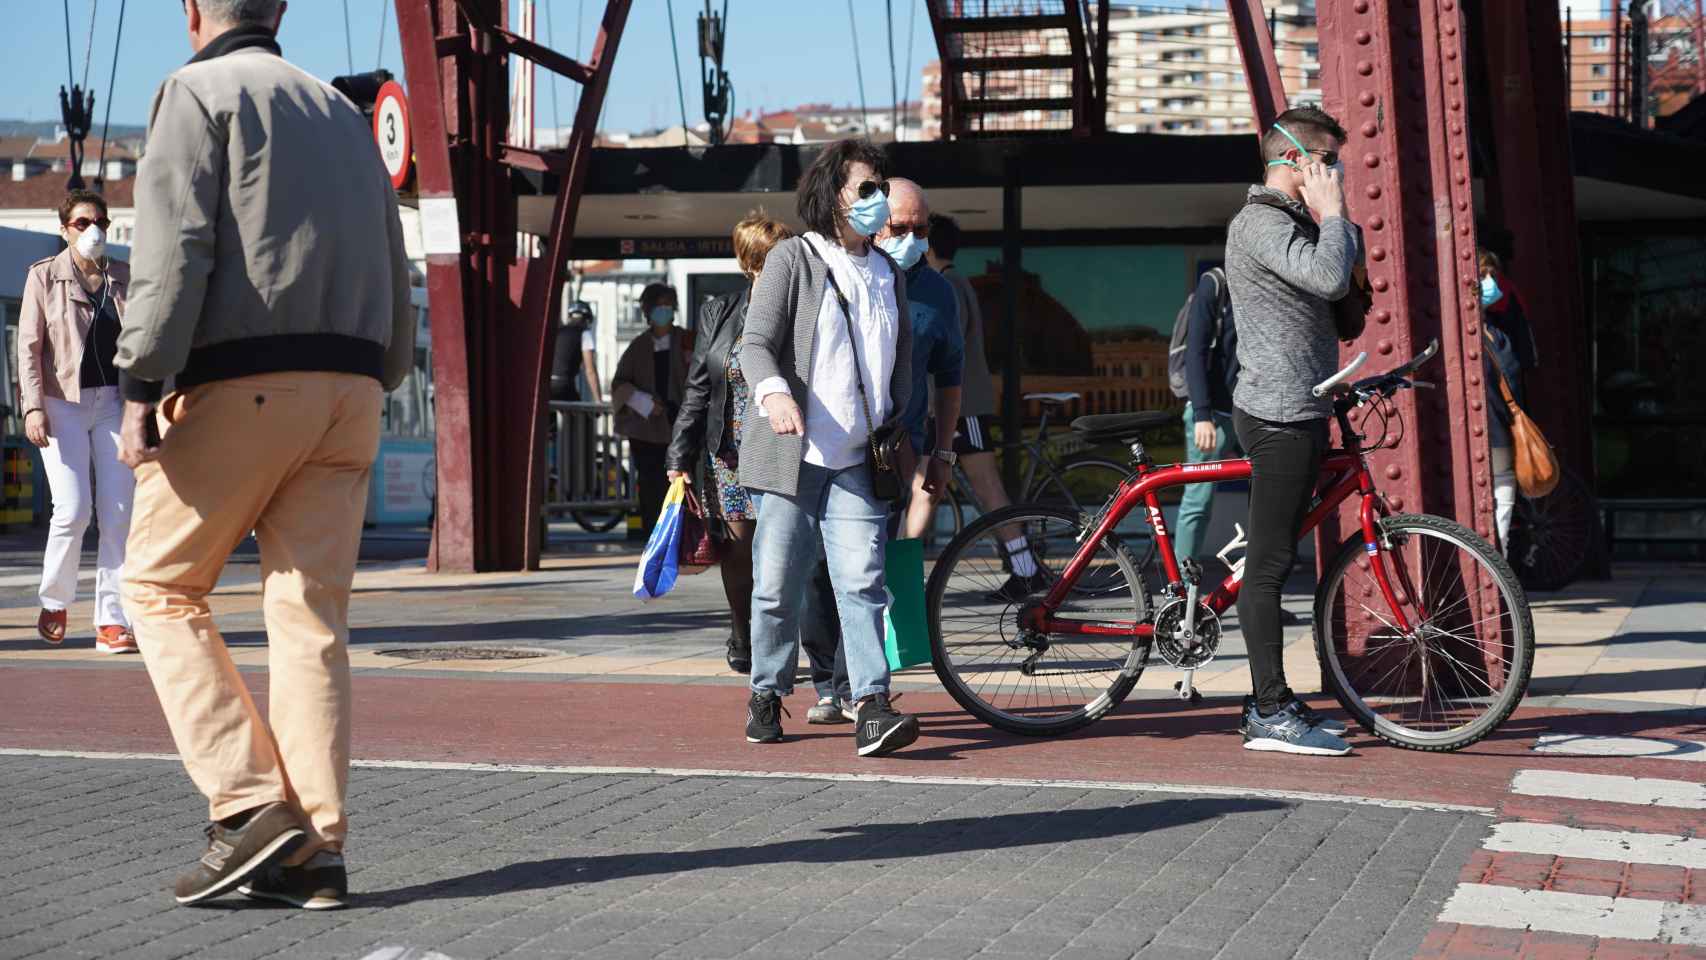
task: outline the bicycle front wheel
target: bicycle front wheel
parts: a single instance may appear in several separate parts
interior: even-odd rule
[[[1410,629],[1402,630],[1375,577],[1367,550],[1360,535],[1345,544],[1327,568],[1316,597],[1314,628],[1324,685],[1367,731],[1396,746],[1425,751],[1454,751],[1479,741],[1508,719],[1526,692],[1534,654],[1533,625],[1526,594],[1511,568],[1490,544],[1462,525],[1438,516],[1404,515],[1380,520],[1381,536],[1389,548],[1381,553],[1392,591]]]
[[[963,708],[985,722],[1009,732],[1036,736],[1057,735],[1088,725],[1122,701],[1137,683],[1150,651],[1150,638],[1036,634],[1019,626],[1020,610],[1039,600],[1069,562],[1085,529],[1082,515],[1066,510],[1020,504],[979,517],[948,545],[934,567],[927,588],[927,613],[935,671],[946,689]],[[1101,543],[1057,615],[1063,619],[1136,625],[1147,620],[1146,597],[1129,553],[1115,536]],[[1036,565],[1037,575],[1027,578],[1009,574],[1003,566],[1009,545],[1018,535],[1025,539],[1025,553]]]

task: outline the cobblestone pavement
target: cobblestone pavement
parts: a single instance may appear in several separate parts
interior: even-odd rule
[[[1459,868],[1488,831],[1486,816],[1369,805],[1051,787],[358,768],[352,779],[351,909],[322,915],[228,897],[201,908],[174,907],[165,887],[199,852],[202,804],[174,761],[0,757],[0,905],[0,957],[212,958],[396,956],[404,947],[460,960],[494,957],[691,958],[770,957],[1075,960],[1140,957],[1170,960],[1412,958],[1457,883]]]

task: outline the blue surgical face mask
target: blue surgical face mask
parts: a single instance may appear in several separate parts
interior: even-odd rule
[[[875,235],[886,225],[890,217],[888,199],[887,195],[880,190],[875,190],[867,197],[858,200],[850,207],[847,218],[849,224],[860,236],[869,237]]]
[[[893,258],[901,269],[909,270],[921,259],[928,247],[928,240],[919,238],[910,231],[899,236],[893,237],[881,243],[881,248]]]
[[[668,306],[653,306],[648,315],[648,319],[653,326],[659,328],[672,327],[676,308]]]
[[[1480,296],[1482,307],[1491,306],[1503,298],[1504,294],[1493,276],[1489,274],[1481,278],[1480,285],[1481,292]]]

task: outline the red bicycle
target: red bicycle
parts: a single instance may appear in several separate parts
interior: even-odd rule
[[[1056,735],[1083,727],[1106,714],[1133,690],[1153,651],[1171,666],[1187,671],[1179,695],[1191,696],[1191,672],[1213,660],[1221,634],[1220,618],[1238,599],[1243,563],[1226,561],[1230,575],[1211,590],[1196,562],[1177,560],[1157,495],[1165,487],[1250,478],[1252,465],[1245,459],[1157,467],[1144,449],[1142,434],[1177,423],[1171,412],[1081,417],[1072,427],[1092,443],[1128,443],[1134,470],[1094,515],[1041,504],[1019,504],[978,518],[945,548],[928,579],[928,611],[934,667],[944,686],[965,709],[991,725],[1023,735]],[[1513,570],[1491,544],[1456,521],[1426,514],[1393,515],[1366,462],[1367,453],[1402,443],[1403,423],[1390,399],[1401,390],[1432,386],[1409,377],[1437,351],[1437,341],[1407,364],[1384,374],[1347,384],[1366,354],[1314,389],[1317,396],[1331,396],[1344,447],[1327,451],[1304,536],[1356,497],[1360,528],[1329,557],[1315,595],[1313,631],[1323,684],[1366,731],[1401,748],[1454,751],[1478,741],[1507,719],[1524,695],[1533,663],[1533,627],[1527,598]],[[1008,548],[1021,532],[1039,573],[1030,596],[1014,599]],[[1351,413],[1360,410],[1360,427],[1381,432],[1372,444],[1352,426]],[[1141,508],[1144,524],[1122,531],[1121,522]]]

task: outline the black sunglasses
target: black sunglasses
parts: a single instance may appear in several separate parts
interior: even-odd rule
[[[916,224],[911,224],[892,220],[887,226],[892,236],[901,236],[909,233],[918,239],[928,239],[930,228],[928,221]]]
[[[1326,166],[1333,166],[1339,161],[1339,155],[1337,151],[1329,150],[1311,150],[1310,153],[1319,155],[1322,163]]]
[[[878,190],[886,196],[890,194],[890,185],[887,180],[879,181],[866,180],[861,182],[857,188],[857,194],[860,199],[867,199]]]
[[[92,220],[86,217],[79,217],[68,221],[67,225],[74,228],[79,231],[87,230],[91,225],[98,226],[104,231],[109,229],[111,225],[111,219],[104,217]]]

